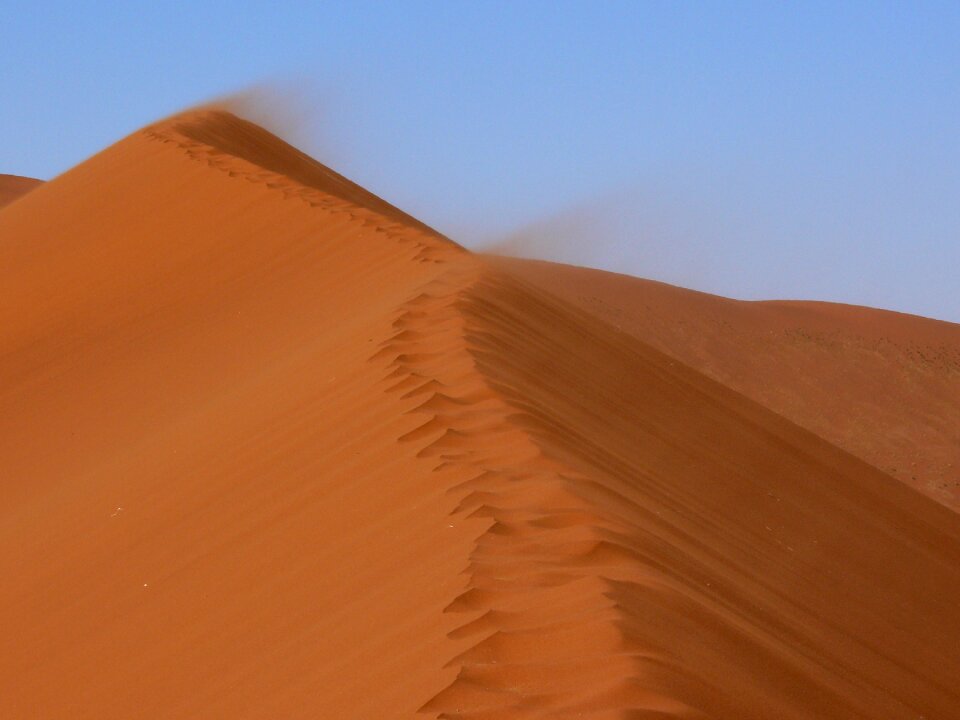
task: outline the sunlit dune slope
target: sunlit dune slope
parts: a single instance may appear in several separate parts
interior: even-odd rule
[[[42,184],[42,181],[20,176],[0,174],[0,208],[4,207],[36,187]]]
[[[537,261],[503,260],[512,271],[742,393],[878,467],[954,510],[960,510],[960,325],[882,310],[819,302],[741,302],[627,276]]]
[[[259,129],[220,111],[186,114],[139,132],[4,210],[0,217],[0,466],[4,471],[0,494],[0,717],[25,718],[772,718],[958,718],[960,522],[956,514],[783,418],[488,260],[472,255]]]

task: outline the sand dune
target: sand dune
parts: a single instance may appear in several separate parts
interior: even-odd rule
[[[889,311],[820,302],[742,302],[621,275],[542,262],[503,259],[504,266],[539,286],[549,288],[570,302],[809,429],[953,509],[960,511],[960,325]]]
[[[4,207],[41,184],[41,181],[20,176],[0,174],[0,208]]]
[[[496,262],[472,254],[266,133],[226,113],[210,111],[176,117],[133,135],[0,212],[0,468],[0,618],[0,717],[23,718],[771,718],[958,718],[960,516],[814,434]]]

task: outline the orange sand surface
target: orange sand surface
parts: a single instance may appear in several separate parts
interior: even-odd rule
[[[221,111],[181,115],[135,134],[0,211],[0,615],[0,718],[464,718],[960,718],[960,516],[878,469],[655,346],[636,327],[620,329],[498,260],[473,255],[258,128]]]
[[[537,261],[502,260],[512,271],[741,393],[880,468],[954,510],[960,511],[960,325],[883,310],[821,302],[742,302],[628,276]]]
[[[20,176],[0,174],[0,208],[4,207],[36,187],[42,184],[41,181]]]

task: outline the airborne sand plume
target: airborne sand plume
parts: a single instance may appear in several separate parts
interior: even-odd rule
[[[740,304],[609,275],[474,255],[261,129],[223,111],[198,111],[160,121],[0,210],[0,574],[0,718],[198,718],[958,718],[960,516],[906,483],[956,507],[956,495],[934,486],[949,473],[957,380],[957,326],[896,315],[814,304]],[[930,473],[922,483],[900,473],[912,462]]]

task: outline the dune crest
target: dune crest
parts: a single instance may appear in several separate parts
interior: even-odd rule
[[[332,197],[349,205],[353,212],[362,213],[372,211],[390,221],[432,232],[425,225],[256,125],[221,109],[201,109],[180,114],[147,128],[145,132],[156,139],[173,143],[194,158],[232,174],[279,189],[291,196],[298,196],[312,203],[329,204]],[[390,225],[381,219],[379,225]]]
[[[265,132],[225,112],[202,111],[168,119],[122,141],[0,213],[0,408],[0,573],[0,614],[14,631],[0,638],[0,714],[11,717],[371,718],[952,717],[956,710],[960,521],[959,516],[780,416],[495,263],[472,254]]]

